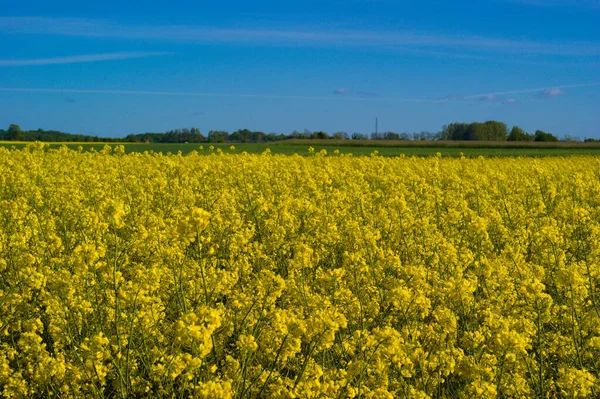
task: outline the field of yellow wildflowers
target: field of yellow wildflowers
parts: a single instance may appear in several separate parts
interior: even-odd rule
[[[596,397],[600,396],[600,159],[595,157],[474,159],[357,157],[317,154],[306,156],[227,154],[199,155],[123,154],[122,146],[93,153],[65,149],[44,151],[38,143],[22,150],[0,149],[0,394],[7,398],[29,397],[102,398],[154,397],[441,398]]]

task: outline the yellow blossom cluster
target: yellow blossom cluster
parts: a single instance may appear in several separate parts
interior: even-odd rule
[[[211,151],[209,155],[190,154],[124,153],[122,146],[90,152],[46,149],[37,143],[22,150],[0,149],[0,397],[138,398],[171,397],[210,398],[443,398],[600,397],[600,159],[594,157],[523,159],[410,158],[357,157],[311,150],[307,156],[251,155]]]

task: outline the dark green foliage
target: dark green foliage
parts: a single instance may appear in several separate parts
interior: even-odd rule
[[[8,139],[14,141],[20,141],[24,140],[24,134],[19,125],[13,124],[12,123],[9,127],[8,132]]]
[[[220,131],[220,139],[224,141],[235,142],[247,143],[269,142],[281,140],[287,138],[285,135],[273,133],[266,134],[266,133],[259,131],[252,131],[248,129],[240,129],[228,135],[227,136],[227,132]]]
[[[208,141],[213,143],[226,142],[229,136],[227,132],[225,131],[220,131],[211,130],[208,134]]]
[[[181,129],[177,129],[164,133],[154,133],[130,134],[123,140],[127,142],[138,143],[198,143],[206,141],[206,137],[202,134],[198,128],[192,128],[190,129],[185,128]]]
[[[507,140],[510,141],[532,141],[534,140],[534,136],[525,132],[524,130],[517,126],[514,126],[511,130]]]
[[[558,138],[551,134],[540,130],[535,131],[535,136],[534,141],[541,142],[557,142]]]
[[[348,139],[348,134],[345,132],[335,132],[337,133],[333,134],[331,138],[337,140],[344,140]]]
[[[564,135],[564,137],[559,141],[570,142],[580,142],[581,140],[579,137],[575,136],[574,136],[567,134],[568,135]]]
[[[470,124],[462,123],[452,123],[443,127],[441,136],[443,140],[460,140],[495,141],[503,141],[507,139],[508,131],[506,124],[501,122],[493,121],[488,121],[484,123],[475,122]]]
[[[170,143],[175,144],[208,142],[213,143],[263,143],[294,139],[311,140],[339,140],[344,141],[349,138],[346,132],[337,132],[331,136],[323,131],[312,132],[306,129],[302,132],[294,131],[290,134],[265,133],[260,131],[252,131],[248,129],[239,129],[233,133],[217,130],[211,130],[206,138],[198,128],[175,129],[164,133],[154,133],[130,134],[123,138],[111,138],[65,133],[51,130],[47,131],[40,129],[33,131],[23,131],[17,124],[11,124],[8,130],[0,130],[0,140],[9,141],[75,142],[116,142],[139,143]],[[452,141],[526,141],[555,142],[560,140],[551,134],[538,130],[535,135],[529,134],[517,126],[513,126],[509,135],[506,124],[495,121],[488,121],[483,123],[452,123],[444,126],[442,131],[435,133],[425,131],[418,133],[397,133],[390,131],[383,133],[371,133],[371,140],[381,140],[424,141],[433,142],[441,140]],[[354,133],[350,136],[353,141],[368,140],[370,136],[360,133]],[[566,136],[565,141],[581,141],[575,137]],[[592,140],[586,139],[587,143]]]
[[[92,136],[77,134],[71,134],[53,130],[45,130],[41,129],[28,131],[23,131],[17,124],[12,124],[7,131],[3,130],[0,130],[0,140],[9,141],[30,141],[53,142],[101,142],[120,141],[119,139],[109,138],[101,138],[97,136]]]
[[[442,135],[442,140],[467,140],[467,132],[470,125],[466,123],[451,123],[451,124],[443,126]]]
[[[325,132],[321,131],[317,131],[319,132],[313,132],[311,136],[310,135],[310,139],[329,139],[329,135]]]

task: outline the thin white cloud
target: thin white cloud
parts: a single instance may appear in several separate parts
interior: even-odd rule
[[[485,102],[494,102],[498,100],[498,96],[493,94],[487,94],[479,97],[479,100]]]
[[[392,97],[383,97],[359,94],[364,92],[357,92],[355,96],[340,95],[336,92],[347,93],[349,89],[345,88],[335,90],[333,96],[313,96],[291,95],[244,93],[222,93],[200,92],[178,92],[135,90],[78,89],[58,88],[53,89],[45,88],[0,87],[0,92],[42,93],[83,94],[128,95],[171,96],[196,97],[253,98],[276,99],[305,100],[335,100],[378,101],[436,104],[452,102],[468,103],[472,104],[474,100],[481,101],[495,101],[506,95],[515,94],[537,93],[541,96],[554,97],[564,94],[564,89],[569,88],[600,86],[600,81],[587,83],[555,86],[540,88],[525,89],[461,96],[452,95],[436,99]],[[501,100],[505,104],[514,104],[519,102],[512,98]]]
[[[504,99],[502,102],[503,104],[510,105],[518,104],[519,102],[518,100],[511,98],[507,98],[509,99]]]
[[[123,25],[108,21],[84,19],[33,17],[0,17],[0,32],[9,33],[77,36],[88,37],[107,37],[133,39],[169,40],[206,43],[226,43],[260,45],[305,46],[341,46],[385,48],[428,53],[451,57],[462,56],[478,58],[482,53],[501,52],[506,54],[551,55],[592,57],[600,56],[600,43],[592,42],[545,42],[472,36],[466,36],[425,33],[406,31],[382,31],[350,30],[302,27],[275,29],[267,29],[258,27],[244,28],[225,28],[210,26],[172,25]]]
[[[334,90],[334,94],[339,95],[344,95],[349,94],[353,91],[352,90],[351,88],[339,88]]]
[[[486,96],[500,96],[516,94],[538,93],[542,93],[547,90],[552,89],[562,89],[584,87],[600,86],[600,82],[589,82],[591,83],[576,84],[547,87],[527,89],[515,90],[504,91],[488,93],[480,94],[465,96],[464,99],[475,99],[480,98]]]
[[[541,91],[540,95],[545,98],[555,98],[564,94],[566,93],[560,88],[558,87],[551,87],[553,88],[548,88]]]
[[[104,61],[115,60],[121,60],[146,57],[167,55],[167,52],[118,52],[114,53],[108,53],[70,56],[32,59],[18,59],[14,60],[0,59],[0,67],[28,66],[51,65],[63,64],[84,63]]]
[[[343,99],[347,100],[370,101],[389,101],[415,103],[439,103],[440,101],[427,99],[390,97],[386,98],[380,97],[352,96],[311,96],[289,95],[267,94],[241,93],[221,93],[199,92],[175,92],[155,91],[133,90],[104,90],[82,89],[59,89],[37,88],[20,88],[0,87],[0,92],[42,93],[53,93],[92,94],[127,95],[175,96],[190,97],[205,97],[246,98],[281,99],[302,100],[338,100]]]
[[[442,102],[449,102],[463,99],[463,97],[452,94],[449,95],[445,96],[444,96],[437,99],[437,101]]]

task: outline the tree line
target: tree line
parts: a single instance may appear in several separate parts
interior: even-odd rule
[[[559,141],[558,137],[538,129],[532,134],[526,132],[518,126],[513,126],[509,133],[506,123],[494,121],[488,121],[483,123],[475,122],[470,124],[464,123],[453,123],[444,126],[441,135],[441,140],[463,140],[468,141],[472,140],[487,141],[525,141],[548,142],[555,142]],[[579,141],[579,139],[569,136],[565,136],[564,141]]]
[[[73,134],[52,130],[48,130],[40,129],[28,131],[22,130],[19,125],[11,124],[7,130],[0,129],[0,141],[32,141],[55,142],[105,142],[120,141],[112,138],[107,138],[103,137],[79,134]]]
[[[375,132],[370,134],[338,132],[332,134],[322,131],[294,131],[289,134],[268,133],[246,129],[240,129],[231,133],[219,130],[210,130],[206,136],[196,127],[171,130],[163,133],[156,133],[150,132],[138,134],[130,134],[123,138],[111,138],[78,134],[73,134],[52,130],[45,130],[41,129],[28,131],[22,130],[17,124],[11,124],[7,130],[0,130],[0,140],[7,141],[79,142],[117,142],[140,143],[215,143],[226,142],[247,143],[270,142],[293,139],[380,140],[424,140],[428,141],[441,140],[484,141],[522,141],[555,142],[560,140],[555,135],[539,130],[529,133],[514,125],[510,131],[505,123],[496,121],[461,123],[457,122],[445,125],[440,132],[398,133],[390,131],[384,132]],[[577,137],[565,136],[561,141],[580,141]],[[597,139],[584,139],[586,143]]]
[[[131,134],[125,137],[122,141],[134,143],[196,143],[209,142],[213,143],[226,142],[269,142],[289,139],[287,135],[271,133],[267,134],[259,131],[253,131],[246,129],[240,129],[231,133],[224,131],[216,130],[212,130],[208,132],[207,136],[203,135],[198,128],[184,128],[169,131],[165,133],[153,133]]]

